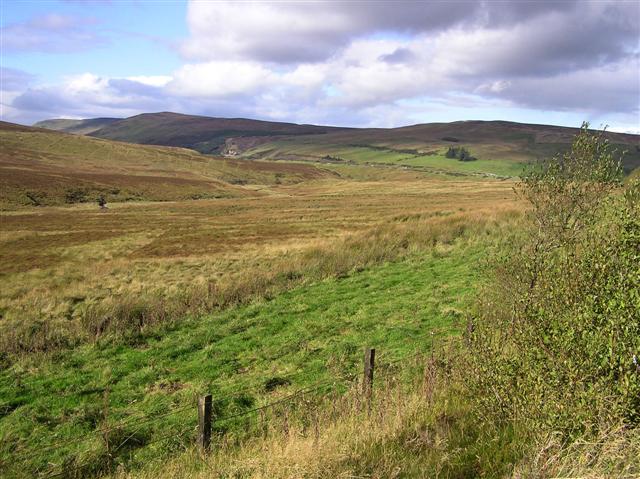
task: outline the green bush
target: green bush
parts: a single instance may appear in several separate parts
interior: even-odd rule
[[[512,238],[507,253],[499,260],[495,281],[482,296],[470,328],[472,386],[476,392],[479,413],[492,422],[504,420],[520,422],[530,431],[559,431],[568,437],[600,430],[614,424],[637,425],[640,420],[640,373],[634,359],[640,355],[640,187],[636,180],[622,187],[620,162],[603,135],[589,132],[586,123],[574,140],[570,151],[532,168],[523,177],[517,191],[531,206],[524,235]]]
[[[475,161],[478,159],[471,155],[468,150],[463,147],[449,147],[445,154],[445,157],[451,159],[457,159],[460,161]]]

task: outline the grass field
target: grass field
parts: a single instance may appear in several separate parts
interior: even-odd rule
[[[104,211],[92,202],[62,206],[24,206],[2,213],[3,234],[0,240],[1,309],[0,398],[0,473],[5,477],[46,476],[51,473],[81,477],[101,474],[120,464],[133,471],[159,464],[192,446],[194,396],[207,390],[217,391],[217,413],[234,414],[281,397],[306,384],[354,372],[364,343],[378,346],[382,359],[397,359],[410,352],[427,349],[431,340],[458,332],[464,309],[481,277],[478,268],[502,224],[520,211],[511,190],[512,182],[430,175],[414,171],[349,164],[316,166],[293,163],[269,163],[211,159],[195,171],[203,176],[232,175],[237,162],[254,184],[219,183],[239,194],[235,197],[197,200],[114,202]],[[42,164],[65,165],[68,176],[85,169],[101,170],[98,161],[108,158],[110,167],[123,169],[119,182],[136,166],[143,177],[162,164],[177,177],[191,173],[191,161],[200,164],[200,155],[182,150],[136,146],[31,131],[19,133],[32,151],[41,151],[42,158],[29,158],[16,140],[7,159],[21,155],[25,170],[43,171]],[[229,441],[240,441],[258,435],[258,424],[232,422],[216,429]],[[181,412],[141,428],[137,422],[177,408]],[[150,194],[174,195],[164,186],[151,188]],[[115,442],[126,440],[126,447],[114,449]],[[273,172],[284,172],[278,183]]]
[[[449,377],[456,352],[433,359],[415,359],[416,351],[429,354],[433,344],[455,343],[466,326],[471,304],[488,277],[483,266],[504,239],[520,227],[523,207],[512,191],[525,157],[482,157],[500,145],[477,145],[469,149],[481,159],[468,163],[442,157],[442,147],[408,141],[357,146],[344,131],[342,143],[318,145],[305,136],[256,145],[249,154],[257,159],[208,157],[186,149],[136,145],[3,125],[0,178],[3,185],[0,250],[0,469],[1,477],[163,477],[395,477],[400,463],[409,477],[427,469],[444,477],[500,477],[514,470],[533,471],[542,459],[525,457],[526,432],[472,423],[464,379]],[[195,450],[196,397],[210,391],[214,397],[216,451],[203,458]],[[365,344],[378,350],[376,400],[371,413],[364,413],[356,382]],[[310,389],[290,401],[249,416],[238,416],[306,388]],[[101,211],[94,199],[102,194],[108,197],[108,209]],[[563,462],[556,458],[546,472],[583,471],[555,467]],[[437,381],[425,367],[425,360],[438,371]],[[615,454],[621,470],[625,470],[625,455]],[[636,449],[623,434],[617,443]]]
[[[516,177],[520,175],[525,166],[524,162],[486,157],[475,161],[464,162],[444,157],[445,149],[438,145],[421,145],[420,151],[402,150],[387,147],[347,146],[336,144],[327,144],[315,142],[313,140],[291,139],[292,140],[270,142],[248,150],[244,154],[245,156],[272,159],[304,160],[318,162],[327,162],[355,164],[380,165],[396,167],[409,167],[425,172],[465,175],[492,175],[504,177]],[[422,154],[426,150],[430,154]]]
[[[377,226],[402,222],[403,218],[426,218],[488,210],[500,204],[507,208],[513,201],[510,183],[490,181],[478,182],[418,179],[400,181],[362,181],[334,180],[279,187],[268,195],[260,198],[205,200],[177,202],[113,204],[107,212],[93,205],[41,208],[2,214],[3,229],[0,265],[5,286],[0,297],[4,348],[15,352],[54,348],[56,344],[71,341],[64,333],[86,322],[87,314],[104,304],[112,305],[146,297],[170,299],[185,298],[190,291],[225,291],[230,300],[220,299],[224,305],[249,292],[233,292],[257,287],[251,284],[259,276],[264,284],[291,281],[276,276],[296,265],[302,273],[328,247],[347,240],[350,234],[367,232]],[[33,337],[41,335],[41,346],[18,339],[25,327]]]
[[[209,157],[178,148],[133,145],[7,125],[1,127],[0,181],[3,185],[0,248],[0,471],[2,477],[296,477],[419,477],[426,469],[444,477],[501,477],[513,471],[533,471],[550,451],[564,451],[552,438],[535,438],[537,444],[553,444],[536,458],[524,457],[532,438],[524,431],[471,421],[467,384],[457,349],[438,355],[444,343],[458,344],[473,304],[487,279],[486,262],[523,225],[523,206],[512,192],[523,158],[482,156],[498,146],[478,144],[469,150],[481,158],[470,163],[444,158],[437,144],[417,144],[409,134],[401,143],[353,144],[349,132],[330,133],[343,141],[319,146],[306,136],[251,146],[250,159]],[[196,397],[209,391],[214,397],[216,451],[204,458],[195,450]],[[366,413],[356,383],[364,345],[377,348],[376,404]],[[562,459],[539,466],[548,473],[583,470],[556,468]],[[626,455],[615,453],[616,468],[626,472]],[[108,196],[108,210],[97,207],[96,195]],[[629,436],[622,434],[612,443],[628,445]],[[513,142],[530,142],[528,135],[513,136]],[[548,137],[545,144],[554,149],[558,138]],[[255,410],[276,400],[274,408]]]
[[[249,409],[286,395],[300,386],[356,372],[364,344],[377,346],[382,362],[400,358],[417,350],[427,351],[434,337],[445,337],[460,330],[464,311],[481,278],[479,267],[498,230],[501,214],[464,214],[464,221],[452,221],[449,216],[423,219],[397,218],[406,232],[427,236],[426,242],[415,238],[402,259],[388,263],[371,262],[347,274],[304,285],[265,300],[203,316],[194,316],[136,337],[134,341],[124,343],[107,339],[32,361],[25,359],[2,371],[0,378],[0,409],[3,434],[1,442],[3,477],[21,477],[26,472],[56,473],[82,464],[78,474],[82,476],[104,472],[108,443],[133,437],[122,450],[118,450],[111,464],[125,464],[129,469],[157,463],[190,447],[195,423],[193,396],[208,391],[216,391],[216,413],[224,416]],[[216,430],[232,442],[256,434],[254,423],[226,423]],[[187,406],[183,412],[143,426],[122,424]],[[107,442],[101,430],[113,430]],[[234,395],[234,390],[252,388],[249,392]],[[169,433],[171,440],[155,442]],[[50,449],[52,444],[65,443],[61,448]]]

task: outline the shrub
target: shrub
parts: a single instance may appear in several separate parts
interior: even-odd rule
[[[629,425],[637,425],[640,418],[640,374],[634,364],[634,355],[640,356],[640,198],[638,182],[630,182],[622,192],[620,162],[602,134],[590,133],[585,123],[568,152],[530,169],[516,189],[531,205],[525,234],[512,240],[509,252],[499,261],[495,282],[479,304],[471,330],[473,386],[478,392],[479,413],[492,420],[507,419],[525,423],[529,430],[559,430],[568,437],[602,429],[621,421]]]
[[[79,203],[86,201],[86,197],[87,193],[84,189],[80,188],[68,188],[65,193],[65,202],[70,204]]]
[[[460,161],[474,161],[478,159],[471,155],[468,150],[463,147],[449,147],[446,153],[445,152],[445,157],[451,159],[457,159]]]

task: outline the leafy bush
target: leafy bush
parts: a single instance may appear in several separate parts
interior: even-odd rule
[[[531,206],[524,235],[513,239],[509,252],[500,260],[495,282],[483,297],[470,328],[472,353],[471,368],[474,374],[471,382],[477,393],[480,414],[493,421],[505,419],[522,423],[530,431],[557,430],[569,437],[600,430],[614,424],[637,425],[640,421],[640,373],[633,359],[640,354],[640,188],[637,180],[622,187],[620,162],[602,134],[590,133],[585,123],[568,152],[531,169],[523,178],[517,190]]]

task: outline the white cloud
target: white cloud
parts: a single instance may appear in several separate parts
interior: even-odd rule
[[[180,47],[188,62],[167,75],[109,78],[87,73],[66,78],[60,85],[29,86],[4,100],[14,116],[24,111],[24,116],[96,115],[125,116],[146,111],[171,110],[220,116],[247,116],[306,122],[388,126],[406,123],[419,116],[415,109],[421,105],[466,109],[472,119],[476,108],[486,112],[489,103],[499,107],[528,108],[554,112],[578,111],[590,115],[610,115],[633,127],[632,115],[638,115],[640,92],[638,74],[640,21],[627,4],[610,2],[585,3],[547,2],[543,5],[526,2],[432,2],[375,2],[364,5],[354,2],[193,2],[189,4],[187,21],[191,34]],[[50,18],[37,28],[61,29],[65,18]]]
[[[278,75],[260,64],[255,62],[223,61],[213,61],[211,62],[185,65],[175,72],[172,81],[167,84],[167,92],[179,96],[208,97],[218,97],[239,94],[253,94],[272,85]]]
[[[206,2],[190,1],[187,19],[191,32],[191,37],[183,44],[182,51],[189,58],[198,60],[245,59],[270,60],[281,61],[325,58],[336,42],[348,37],[352,24],[336,9],[327,8],[320,3],[280,2],[275,3],[257,2]]]
[[[145,85],[156,87],[163,87],[167,85],[173,78],[172,76],[165,75],[163,76],[136,76],[126,77],[126,79],[135,82]]]

